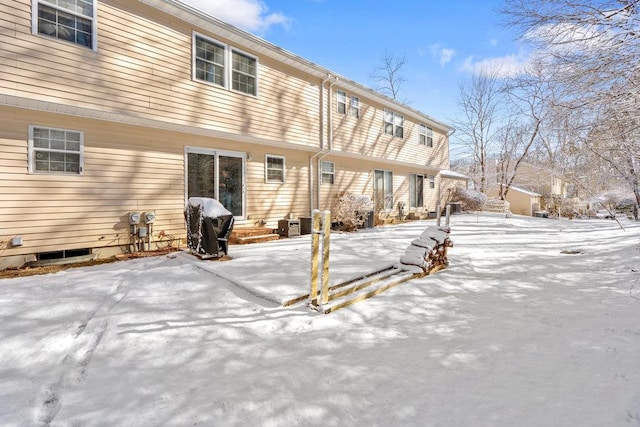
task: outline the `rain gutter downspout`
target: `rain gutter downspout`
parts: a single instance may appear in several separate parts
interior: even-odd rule
[[[333,97],[332,94],[332,90],[333,86],[337,83],[339,77],[335,76],[333,82],[329,84],[328,97],[328,101],[327,105],[328,111],[328,133],[327,144],[326,148],[322,151],[317,159],[318,164],[317,177],[316,176],[317,184],[317,206],[320,207],[320,192],[321,176],[322,172],[320,166],[320,161],[332,152],[333,146],[333,114],[332,101]]]
[[[438,188],[438,192],[437,196],[438,204],[439,205],[442,200],[442,179],[441,170],[439,170],[438,173],[440,177]],[[450,157],[450,137],[456,132],[456,128],[450,130],[447,134],[447,145],[448,143],[447,149],[448,157]],[[450,160],[449,158],[449,163],[447,167],[450,169]]]
[[[327,77],[321,82],[320,95],[320,127],[321,131],[320,136],[320,150],[311,156],[309,160],[309,198],[310,214],[312,214],[314,207],[314,193],[315,195],[313,178],[314,176],[313,167],[314,161],[320,156],[324,157],[330,150],[330,148],[325,148],[325,128],[324,124],[325,112],[324,103],[325,105],[324,95],[325,83],[332,78],[331,74],[327,74]],[[331,113],[331,99],[329,96],[328,109]],[[318,202],[319,200],[319,181],[317,186],[318,190]]]

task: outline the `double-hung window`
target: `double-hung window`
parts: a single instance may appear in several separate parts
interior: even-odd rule
[[[423,193],[424,185],[424,176],[419,174],[411,174],[409,177],[409,208],[419,208],[423,207],[424,203]]]
[[[345,92],[341,91],[336,91],[336,111],[340,114],[346,114],[346,101],[347,97]]]
[[[360,118],[360,101],[358,97],[352,96],[351,95],[350,102],[350,116],[356,118]]]
[[[427,176],[428,180],[428,188],[431,189],[435,189],[435,175],[429,175]]]
[[[420,144],[426,145],[428,147],[433,147],[433,129],[422,124],[419,125],[420,140]]]
[[[384,112],[384,131],[385,133],[396,137],[403,138],[404,116],[391,110],[385,109]]]
[[[224,87],[226,86],[225,69],[225,46],[201,37],[195,36],[195,78],[199,80],[206,81],[210,83]]]
[[[321,180],[322,184],[334,184],[335,180],[335,166],[334,162],[326,161],[321,161]]]
[[[30,126],[28,146],[29,168],[29,173],[47,173],[80,175],[83,171],[83,162],[84,136],[83,132],[34,126]]]
[[[281,156],[265,155],[265,179],[267,183],[284,183],[285,179],[285,158]]]
[[[33,0],[32,4],[33,16],[32,30],[34,34],[39,34],[63,40],[95,50],[97,46],[96,33],[96,0]]]
[[[252,95],[257,95],[258,74],[258,63],[257,58],[230,47],[222,43],[194,33],[193,48],[193,75],[194,79],[235,91]]]
[[[232,89],[241,92],[252,95],[257,95],[257,60],[253,57],[235,50],[232,50]]]

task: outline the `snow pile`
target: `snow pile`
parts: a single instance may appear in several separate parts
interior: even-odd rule
[[[225,208],[218,200],[212,198],[194,197],[190,197],[186,206],[185,207],[185,212],[189,206],[197,206],[201,208],[203,217],[216,218],[228,215],[232,215],[232,213]]]

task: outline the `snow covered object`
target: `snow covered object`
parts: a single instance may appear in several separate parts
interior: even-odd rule
[[[412,241],[401,257],[399,268],[406,271],[410,271],[416,273],[429,273],[448,266],[447,252],[447,248],[454,245],[449,238],[450,229],[445,227],[429,226],[420,237]]]
[[[233,214],[226,209],[218,200],[210,198],[194,197],[190,197],[185,207],[185,216],[187,232],[187,245],[193,254],[203,258],[217,258],[228,254],[228,239],[232,231],[234,222]]]

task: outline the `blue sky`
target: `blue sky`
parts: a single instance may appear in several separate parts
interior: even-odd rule
[[[505,27],[495,9],[501,5],[501,0],[398,0],[394,2],[367,0],[182,0],[197,8],[242,28],[293,53],[355,81],[374,88],[376,84],[371,75],[381,63],[385,50],[397,56],[404,56],[406,61],[402,74],[406,80],[399,98],[408,100],[409,105],[441,121],[448,122],[459,116],[457,97],[459,84],[480,67],[488,65],[506,70],[516,67],[526,61],[525,55],[515,42],[513,33]]]

